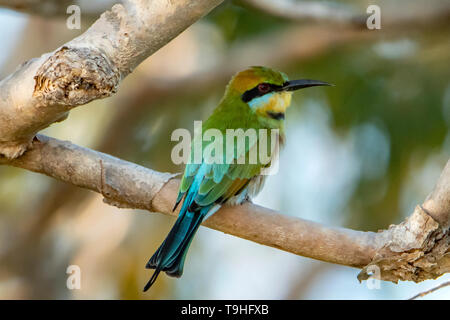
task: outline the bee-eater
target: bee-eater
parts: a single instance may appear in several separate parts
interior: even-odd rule
[[[208,155],[201,155],[201,160],[196,163],[191,161],[187,164],[179,187],[179,191],[174,210],[183,201],[177,220],[165,240],[147,263],[146,268],[156,269],[144,289],[146,292],[156,280],[160,272],[164,271],[169,276],[178,277],[182,275],[184,263],[189,246],[201,222],[217,211],[222,204],[235,205],[240,204],[258,193],[263,186],[266,176],[261,172],[271,163],[263,163],[259,160],[254,163],[247,163],[240,161],[231,161],[231,163],[212,163],[207,159]],[[265,67],[252,67],[234,75],[226,88],[223,98],[212,114],[202,125],[203,132],[209,129],[217,129],[226,136],[227,129],[259,130],[265,128],[269,132],[276,129],[280,147],[284,142],[284,125],[285,113],[290,104],[293,91],[307,87],[331,85],[325,82],[313,80],[289,80],[285,74]],[[232,146],[231,155],[236,160],[242,157],[249,158],[248,154],[254,145],[246,140],[244,151],[239,151],[236,146]],[[203,151],[212,141],[202,141]],[[273,159],[276,153],[269,149],[269,156]],[[227,146],[224,142],[224,154],[230,154],[230,150],[226,150]],[[192,158],[194,145],[191,149],[191,160]]]

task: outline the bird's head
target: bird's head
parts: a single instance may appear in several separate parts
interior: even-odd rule
[[[331,84],[321,81],[304,79],[300,80],[289,80],[285,74],[265,67],[255,66],[238,73],[233,77],[228,86],[228,91],[234,95],[238,95],[242,101],[248,105],[256,113],[261,116],[278,120],[283,120],[285,116],[285,112],[290,104],[293,91],[304,88],[315,86],[328,86]]]

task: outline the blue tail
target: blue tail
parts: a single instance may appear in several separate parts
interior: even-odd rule
[[[210,208],[210,206],[206,207],[198,207],[194,209],[190,208],[184,213],[180,212],[179,216],[167,237],[147,263],[146,268],[155,269],[154,273],[144,288],[144,292],[150,288],[156,280],[161,271],[166,272],[167,275],[174,277],[178,277],[182,276],[184,263],[189,246],[197,230]]]

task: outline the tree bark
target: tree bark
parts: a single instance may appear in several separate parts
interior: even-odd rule
[[[0,82],[0,154],[10,158],[18,157],[26,150],[35,134],[52,123],[66,119],[69,111],[74,107],[85,104],[93,100],[108,97],[116,92],[121,81],[138,65],[145,59],[167,43],[193,23],[218,5],[223,0],[200,0],[196,1],[182,0],[171,1],[157,0],[152,1],[142,0],[128,0],[121,4],[114,5],[111,10],[105,12],[86,32],[52,52],[30,60],[22,65],[12,74]]]
[[[194,2],[186,0],[163,1],[127,0],[104,13],[85,33],[52,52],[27,62],[18,68],[16,72],[0,82],[0,164],[12,165],[43,174],[102,194],[106,203],[121,207],[138,208],[173,215],[178,213],[172,211],[176,196],[179,182],[173,174],[161,173],[91,150],[66,142],[40,135],[33,139],[38,131],[57,121],[64,120],[71,108],[111,95],[116,92],[121,81],[141,62],[222,1],[199,0]],[[376,233],[329,227],[309,221],[280,214],[272,210],[249,203],[234,207],[225,206],[220,211],[204,222],[205,226],[249,240],[307,257],[363,269],[358,278],[364,281],[374,272],[380,279],[392,281],[405,280],[419,281],[435,278],[450,271],[450,162],[448,162],[434,190],[422,205],[418,205],[411,216],[400,224]]]
[[[392,281],[409,280],[417,282],[427,279],[433,279],[450,271],[450,240],[448,227],[444,224],[440,225],[433,217],[440,220],[448,216],[446,209],[450,187],[450,160],[441,175],[436,188],[427,199],[423,206],[417,206],[413,214],[401,224],[376,233],[326,226],[313,222],[280,214],[272,210],[250,203],[232,207],[226,206],[204,222],[205,226],[271,247],[319,260],[363,269],[359,276],[360,280],[367,279],[374,268],[378,268],[380,279]],[[23,156],[12,160],[3,158],[0,162],[47,175],[52,177],[102,194],[106,203],[122,208],[137,208],[172,215],[178,214],[172,210],[177,194],[179,180],[174,178],[173,174],[157,172],[120,159],[66,142],[44,136],[38,135],[31,147]],[[433,202],[433,206],[425,205]]]

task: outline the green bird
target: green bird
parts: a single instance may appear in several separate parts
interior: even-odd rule
[[[202,125],[202,132],[212,129],[222,134],[221,148],[209,153],[205,152],[215,140],[203,141],[202,137],[194,137],[191,149],[190,161],[186,166],[179,188],[179,192],[174,209],[183,201],[177,220],[164,241],[147,263],[146,268],[156,269],[144,289],[145,292],[152,286],[161,271],[172,277],[181,277],[187,252],[193,238],[201,223],[219,209],[223,204],[234,205],[241,204],[257,194],[262,188],[267,175],[262,172],[272,164],[276,155],[273,146],[275,137],[279,146],[284,145],[285,135],[284,122],[286,109],[290,106],[292,92],[299,89],[315,86],[326,86],[331,84],[314,80],[289,80],[285,74],[266,67],[257,66],[240,72],[233,76],[226,88],[223,98],[210,117]],[[225,138],[230,129],[247,131],[248,129],[267,133],[267,141],[262,141],[261,136],[256,133],[256,139],[244,138],[245,142],[239,148],[239,143],[227,144]],[[269,161],[250,161],[251,154],[265,143]],[[197,143],[200,139],[202,153],[197,161],[193,161],[195,143]]]

